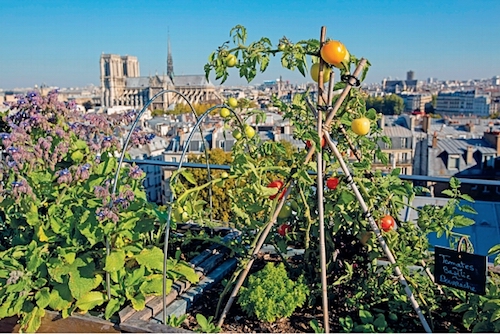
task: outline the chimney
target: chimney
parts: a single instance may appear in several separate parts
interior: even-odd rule
[[[437,144],[438,140],[437,136],[437,132],[434,132],[432,140],[432,148],[437,148]]]
[[[469,145],[467,146],[466,159],[466,164],[469,165],[473,163],[474,162],[474,158],[473,156],[474,150],[473,146]]]
[[[484,141],[485,140],[495,148],[497,153],[497,156],[500,156],[500,133],[496,131],[495,132],[487,131],[489,132],[484,132],[483,137]]]
[[[426,114],[423,118],[422,123],[422,130],[426,133],[428,133],[430,129],[431,119],[431,117],[427,115]]]
[[[469,124],[468,122],[465,126],[466,130],[469,132],[473,132],[475,127],[475,126],[471,121]]]

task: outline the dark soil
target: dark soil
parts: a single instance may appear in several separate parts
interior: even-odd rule
[[[316,319],[320,325],[323,321],[323,313],[320,305],[313,307],[297,309],[290,318],[284,318],[272,323],[266,323],[246,314],[236,302],[234,302],[224,322],[221,332],[232,333],[315,333],[310,324],[311,320]],[[222,284],[217,284],[214,288],[204,294],[200,300],[198,300],[188,315],[188,318],[185,322],[183,328],[191,330],[195,330],[199,329],[195,318],[196,314],[201,313],[206,317],[213,316],[212,324],[216,324],[220,316],[215,316],[216,307],[223,289]],[[440,314],[434,314],[431,325],[434,332],[442,333],[457,332],[467,332],[461,324],[461,316],[451,311],[458,302],[450,301],[445,305],[441,305]],[[420,323],[416,315],[409,314],[409,322],[403,324],[396,322],[388,325],[396,332],[404,332],[421,333],[425,332]],[[330,331],[337,333],[342,331],[338,318],[345,317],[349,312],[340,305],[335,305],[335,303],[330,303],[329,317],[330,319]],[[262,268],[269,261],[276,262],[280,260],[277,257],[266,254],[258,257],[255,262],[250,273],[254,272]],[[222,310],[225,305],[225,301],[221,308]],[[431,322],[431,318],[426,320]]]

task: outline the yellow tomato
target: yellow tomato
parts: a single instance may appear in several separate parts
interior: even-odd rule
[[[358,135],[367,135],[370,129],[370,123],[369,119],[365,117],[361,117],[352,121],[351,127],[352,131]]]

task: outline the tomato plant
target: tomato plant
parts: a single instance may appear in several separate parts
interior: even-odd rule
[[[311,141],[312,140],[307,140],[306,143],[306,147],[309,148],[313,145]],[[322,136],[321,141],[320,143],[322,148],[325,146],[325,138],[323,137]]]
[[[240,130],[239,129],[235,129],[232,133],[233,137],[237,140],[241,139],[242,138],[242,134]]]
[[[254,137],[256,133],[254,128],[252,126],[246,125],[244,127],[244,131],[247,138],[250,139]]]
[[[418,298],[427,301],[428,312],[435,312],[440,297],[430,276],[408,273],[408,266],[419,266],[430,257],[427,235],[434,232],[451,234],[450,226],[466,226],[472,224],[469,219],[453,217],[449,225],[444,223],[443,215],[461,207],[455,200],[461,196],[453,183],[452,200],[446,210],[428,206],[420,211],[418,221],[398,221],[398,233],[386,233],[379,237],[371,230],[373,221],[369,219],[352,185],[356,186],[372,216],[380,217],[383,213],[395,217],[412,203],[419,190],[400,178],[398,168],[387,174],[373,168],[374,159],[387,165],[389,159],[379,143],[391,142],[376,125],[381,116],[373,109],[367,109],[364,94],[351,80],[354,73],[360,82],[365,79],[370,63],[351,54],[339,41],[331,41],[324,44],[314,39],[302,40],[295,43],[286,37],[281,38],[275,46],[267,37],[248,43],[246,29],[238,25],[230,31],[232,41],[224,43],[210,55],[204,70],[207,76],[213,71],[217,80],[224,82],[233,72],[250,82],[259,71],[264,73],[273,57],[279,58],[283,67],[306,74],[308,65],[319,56],[341,73],[340,79],[332,88],[346,93],[336,95],[324,106],[314,106],[309,92],[294,94],[289,102],[273,96],[273,107],[292,125],[293,139],[305,142],[308,148],[316,147],[324,160],[321,172],[313,160],[308,160],[312,150],[286,150],[281,142],[265,141],[255,134],[250,141],[247,135],[235,143],[232,151],[231,176],[239,186],[227,190],[231,203],[231,225],[242,231],[241,252],[247,255],[257,251],[255,246],[267,227],[275,223],[270,220],[278,206],[276,199],[283,199],[285,191],[283,180],[290,184],[290,205],[295,213],[289,215],[288,211],[279,212],[294,232],[287,234],[287,238],[277,238],[274,234],[265,239],[284,251],[288,245],[304,248],[302,263],[293,269],[303,274],[311,290],[311,300],[316,302],[321,293],[318,287],[321,283],[318,271],[320,260],[318,255],[323,246],[328,260],[325,272],[329,297],[342,299],[341,303],[349,309],[367,308],[358,313],[344,314],[343,319],[351,317],[351,330],[367,331],[380,330],[394,331],[403,329],[404,321],[394,322],[395,318],[413,321],[408,315],[411,308],[403,288],[394,281],[393,266],[378,267],[377,260],[386,254],[379,241],[382,236],[395,256],[396,265],[401,267],[412,287],[416,287]],[[318,200],[317,175],[337,175],[343,164],[347,165],[353,182],[341,182],[335,177],[326,180],[326,187],[332,191],[323,192],[324,202]],[[337,111],[324,115],[330,121],[325,128],[341,155],[334,155],[333,150],[319,150],[325,144],[324,138],[317,130],[317,118],[325,109]],[[192,189],[178,186],[179,202],[196,201],[201,186],[197,185]],[[254,116],[257,124],[264,119],[256,110],[240,110],[245,125]],[[228,53],[238,55],[238,71],[228,68],[223,61]],[[324,209],[325,245],[320,244],[320,204]],[[225,125],[245,133],[245,127],[230,119],[225,119]],[[350,292],[338,296],[338,290]],[[351,65],[356,67],[355,72],[350,73]],[[351,131],[345,131],[344,126],[351,126]],[[205,222],[200,214],[198,221]],[[322,139],[315,144],[315,138]]]
[[[289,218],[292,214],[291,202],[290,204],[289,202],[284,204],[278,215],[279,218],[284,219]]]

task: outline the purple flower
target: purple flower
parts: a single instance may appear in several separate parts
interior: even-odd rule
[[[88,179],[90,175],[89,169],[90,171],[91,165],[87,163],[79,167],[78,168],[75,175],[75,180],[81,180],[83,181]]]
[[[131,167],[129,172],[128,175],[130,178],[135,179],[139,179],[143,176],[143,172],[140,168],[140,167],[136,165]]]
[[[58,177],[57,182],[59,184],[66,183],[70,183],[73,179],[70,171],[66,168],[57,173]]]
[[[130,204],[127,200],[121,197],[120,197],[114,201],[113,204],[122,208],[122,209],[126,209]]]
[[[107,187],[99,186],[95,186],[94,189],[94,194],[97,198],[104,199],[105,199],[110,196],[110,193],[108,188]]]
[[[29,185],[26,180],[23,179],[19,181],[15,181],[11,183],[12,189],[12,194],[14,198],[19,198],[21,194],[25,194],[31,196],[33,196],[32,188]]]
[[[96,215],[99,221],[103,221],[105,219],[109,219],[115,223],[116,223],[120,220],[119,219],[118,215],[108,208],[106,207],[102,208],[97,209]]]

